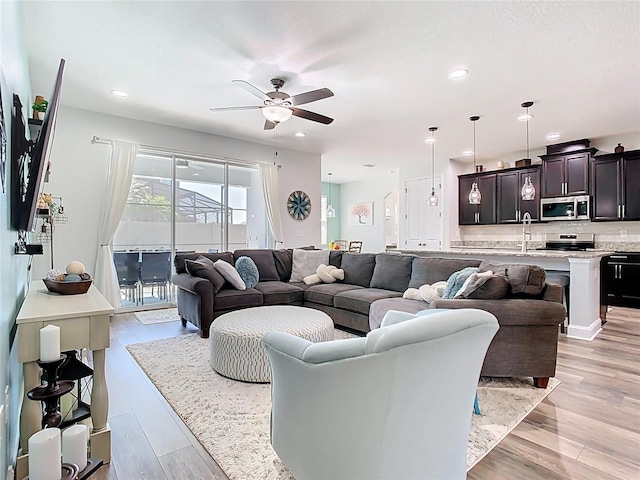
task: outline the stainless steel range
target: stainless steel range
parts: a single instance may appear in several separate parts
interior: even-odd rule
[[[588,249],[594,249],[595,245],[594,234],[588,233],[567,234],[551,233],[545,234],[545,246],[543,250],[579,251],[584,251]]]

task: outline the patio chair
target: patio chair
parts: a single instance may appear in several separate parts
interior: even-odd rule
[[[127,299],[133,302],[137,305],[139,301],[139,290],[140,284],[139,273],[140,265],[138,252],[114,252],[113,257],[119,283],[120,289],[124,291]]]
[[[158,287],[158,294],[159,298],[167,298],[167,288],[171,275],[171,265],[170,260],[171,256],[171,252],[167,251],[165,252],[142,252],[141,257],[140,278],[142,290],[146,286],[152,286],[152,297],[154,287]],[[144,304],[144,296],[142,293],[142,304]]]

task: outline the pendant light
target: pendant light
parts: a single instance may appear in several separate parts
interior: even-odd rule
[[[431,133],[431,137],[427,140],[431,143],[432,171],[432,187],[431,194],[428,200],[428,206],[438,206],[439,201],[435,191],[435,170],[434,166],[435,150],[435,144],[436,140],[435,137],[435,133],[439,127],[430,127],[429,130]]]
[[[333,208],[331,200],[332,192],[332,184],[331,180],[332,172],[328,172],[329,180],[329,203],[327,207],[326,216],[328,218],[335,218],[336,214],[334,207]]]
[[[481,204],[481,193],[478,187],[477,179],[473,183],[468,197],[469,199],[469,203],[473,205],[477,205]],[[468,119],[473,122],[473,157],[474,173],[476,170],[476,122],[481,117],[477,116],[472,116]]]
[[[531,176],[527,175],[521,190],[521,196],[522,200],[534,200],[536,191],[534,186],[531,180]],[[533,105],[533,102],[529,101],[521,104],[521,107],[526,108],[526,114],[522,117],[526,119],[526,137],[527,159],[530,163],[529,140],[529,121],[532,117],[529,113],[529,107]]]

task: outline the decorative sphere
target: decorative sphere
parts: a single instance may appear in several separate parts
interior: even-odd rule
[[[61,273],[55,277],[54,280],[57,281],[64,281],[67,274]]]
[[[50,280],[56,280],[57,277],[63,273],[60,270],[56,269],[52,269],[48,271],[46,275],[46,278]]]
[[[77,274],[67,274],[64,279],[64,282],[77,282],[81,281],[81,276]]]
[[[86,273],[84,273],[80,275],[82,280],[91,280],[91,275],[85,272]]]
[[[85,272],[85,267],[81,262],[77,261],[71,261],[66,267],[66,273],[69,274],[73,274],[80,275]]]

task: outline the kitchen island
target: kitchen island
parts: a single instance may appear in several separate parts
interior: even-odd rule
[[[427,257],[453,258],[457,259],[468,258],[483,260],[493,263],[515,263],[536,265],[548,270],[567,272],[570,278],[570,323],[567,330],[567,337],[588,340],[593,340],[597,334],[601,331],[602,323],[600,316],[600,266],[601,258],[615,252],[594,250],[581,251],[529,250],[523,253],[520,249],[490,248],[480,248],[473,246],[459,246],[444,250],[432,251],[399,249],[394,251]]]

